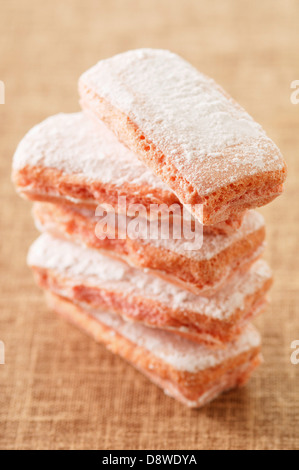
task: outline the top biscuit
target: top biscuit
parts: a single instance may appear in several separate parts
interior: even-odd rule
[[[261,126],[218,85],[177,55],[165,50],[143,49],[126,52],[100,62],[81,76],[79,86],[82,107],[104,121],[124,143],[172,189],[183,204],[190,204],[192,213],[204,224],[208,225],[220,222],[238,214],[245,209],[264,205],[280,194],[286,175],[286,165],[277,146],[267,136]],[[198,209],[197,204],[203,205],[203,211]]]

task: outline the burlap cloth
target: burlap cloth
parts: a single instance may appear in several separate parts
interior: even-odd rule
[[[299,107],[290,103],[290,82],[298,78],[299,6],[297,0],[270,1],[220,1],[204,2],[191,0],[63,1],[54,0],[50,2],[9,0],[0,4],[0,79],[6,84],[6,105],[0,105],[1,249],[0,339],[6,347],[6,364],[0,366],[0,448],[11,449],[49,448],[162,449],[253,449],[298,448],[299,367],[290,363],[291,341],[299,339],[298,282],[299,163]],[[169,48],[181,54],[224,86],[264,127],[281,148],[290,167],[285,195],[261,211],[266,216],[268,244],[266,256],[275,273],[276,282],[272,290],[272,305],[257,323],[263,333],[265,362],[245,389],[231,392],[200,411],[190,411],[166,396],[133,369],[47,310],[42,294],[35,286],[25,263],[26,251],[37,234],[30,217],[30,204],[18,199],[10,182],[11,157],[19,140],[30,127],[47,116],[62,111],[70,112],[78,109],[76,86],[77,76],[99,59],[127,49],[146,46]]]

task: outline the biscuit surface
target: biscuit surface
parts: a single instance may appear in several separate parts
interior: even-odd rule
[[[247,208],[262,205],[277,196],[281,191],[281,185],[285,178],[286,167],[278,148],[267,136],[259,124],[211,79],[202,74],[180,57],[168,51],[148,49],[130,51],[102,61],[81,76],[79,86],[82,107],[88,109],[108,124],[123,142],[136,152],[140,158],[170,186],[182,203],[192,203],[194,215],[200,217],[195,205],[204,204],[203,224],[217,223]]]
[[[253,326],[248,326],[240,337],[225,350],[212,350],[167,332],[152,329],[147,327],[126,322],[119,317],[107,312],[86,312],[84,309],[48,292],[47,297],[50,307],[91,336],[97,341],[105,344],[108,349],[124,358],[164,390],[166,394],[177,399],[187,406],[196,407],[203,406],[224,391],[246,383],[255,367],[260,363],[260,336]]]
[[[37,228],[42,232],[47,231],[57,236],[98,249],[107,255],[118,257],[135,267],[148,269],[152,273],[196,294],[209,296],[218,290],[234,273],[247,269],[253,261],[259,257],[263,251],[265,234],[264,221],[261,215],[253,211],[246,212],[239,229],[228,235],[224,234],[203,234],[203,243],[200,249],[186,249],[186,239],[172,239],[132,238],[125,232],[109,238],[100,238],[101,232],[98,228],[98,219],[91,212],[84,210],[74,210],[70,208],[51,204],[36,204],[34,210],[34,216]],[[189,247],[193,248],[192,242]]]
[[[115,259],[109,258],[93,250],[44,234],[31,247],[28,257],[28,264],[34,270],[38,284],[44,289],[51,290],[56,294],[67,298],[71,301],[78,302],[89,308],[109,309],[130,320],[165,329],[170,329],[175,333],[194,339],[195,341],[221,345],[239,334],[244,325],[265,306],[265,296],[271,284],[271,271],[264,261],[257,261],[246,274],[237,275],[220,291],[209,299],[191,293],[152,275],[131,267]]]

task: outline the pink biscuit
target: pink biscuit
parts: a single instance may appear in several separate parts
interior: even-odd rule
[[[81,76],[79,86],[82,107],[91,112],[106,123],[123,142],[171,188],[183,204],[191,204],[193,214],[204,224],[211,225],[235,216],[245,209],[264,205],[280,194],[286,175],[286,166],[278,148],[267,136],[261,127],[229,96],[211,79],[202,74],[177,55],[165,50],[143,49],[130,51],[100,62]],[[203,204],[203,215],[196,205]]]
[[[75,209],[65,206],[46,203],[39,203],[34,205],[34,218],[37,228],[42,232],[48,232],[56,236],[68,239],[75,243],[95,248],[109,256],[120,258],[135,267],[146,269],[152,273],[196,294],[210,296],[221,288],[232,275],[246,270],[262,253],[264,249],[265,228],[263,217],[255,211],[247,211],[244,217],[240,228],[229,235],[221,234],[204,234],[202,246],[198,249],[186,249],[186,239],[162,238],[154,239],[153,237],[137,238],[118,228],[118,233],[112,233],[112,238],[106,236],[110,231],[109,222],[104,238],[100,237],[103,233],[102,229],[98,230],[97,222],[98,218],[85,209]],[[143,223],[139,222],[139,227],[142,233],[147,227],[147,222]]]
[[[222,290],[209,299],[195,295],[163,280],[129,266],[123,262],[104,256],[98,252],[43,233],[35,242],[30,249],[28,257],[28,264],[34,270],[38,284],[43,288],[68,299],[73,302],[82,304],[86,310],[93,308],[115,312],[129,320],[164,329],[170,329],[175,333],[185,336],[195,341],[202,342],[219,347],[235,338],[254,315],[265,307],[265,296],[271,284],[272,278],[271,271],[264,261],[258,261],[244,274],[235,276]]]
[[[164,199],[168,202],[174,202],[178,200],[164,183],[136,158],[135,154],[119,142],[108,128],[102,123],[95,124],[81,112],[72,114],[61,114],[50,117],[29,131],[19,145],[15,154],[13,164],[13,174],[18,190],[25,195],[36,194],[35,199],[44,196],[60,197],[63,202],[69,199],[78,204],[95,206],[101,202],[113,203],[118,196],[125,195],[129,197],[130,202],[138,202],[146,205],[150,202],[155,203]]]
[[[121,317],[108,312],[88,311],[60,297],[47,292],[47,299],[51,308],[99,342],[104,344],[110,351],[125,359],[171,396],[189,407],[199,407],[205,405],[223,392],[246,383],[255,367],[261,362],[260,348],[260,335],[250,324],[235,342],[230,343],[225,350],[213,350],[165,331],[155,330],[142,325],[124,321]]]
[[[180,202],[172,191],[149,169],[141,162],[137,158],[135,154],[118,141],[114,134],[101,121],[96,124],[81,112],[72,114],[61,114],[50,117],[30,130],[20,143],[14,156],[13,165],[13,179],[19,193],[28,199],[42,201],[52,202],[93,209],[99,204],[108,204],[113,207],[116,212],[122,212],[123,208],[118,206],[119,197],[126,197],[128,216],[131,204],[142,204],[149,215],[152,205],[168,205],[177,204],[179,211],[183,212]],[[242,216],[209,227],[209,231],[226,233],[231,232],[240,227]]]

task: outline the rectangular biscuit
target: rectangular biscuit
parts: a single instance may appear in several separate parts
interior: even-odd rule
[[[175,54],[165,50],[141,49],[126,52],[100,62],[82,75],[79,81],[79,90],[82,107],[105,122],[122,141],[171,188],[183,204],[191,204],[192,213],[204,224],[211,225],[234,216],[245,209],[257,207],[268,203],[281,193],[286,174],[286,165],[277,146],[267,136],[261,126],[218,85]],[[203,211],[198,205],[203,205]]]
[[[220,393],[245,384],[254,370],[261,363],[260,346],[260,336],[255,328],[249,325],[238,339],[223,350],[212,350],[168,332],[155,330],[142,325],[126,322],[120,317],[107,312],[91,311],[87,312],[79,306],[51,293],[47,293],[48,304],[52,309],[99,342],[104,344],[109,350],[125,359],[157,385],[161,387],[166,394],[178,400],[189,407],[201,407],[217,397]]]
[[[265,228],[263,217],[255,211],[249,211],[245,214],[240,228],[228,235],[224,234],[203,234],[202,245],[199,249],[183,237],[179,239],[169,238],[165,239],[142,238],[132,238],[127,230],[120,238],[117,231],[112,235],[116,238],[103,237],[98,225],[99,219],[90,212],[85,210],[73,209],[69,207],[46,203],[34,205],[34,216],[37,228],[42,232],[47,231],[53,234],[101,251],[109,256],[118,257],[135,267],[149,270],[153,274],[161,277],[195,294],[209,296],[218,291],[234,273],[246,270],[262,253],[264,248]],[[186,244],[191,249],[186,249]]]
[[[115,212],[135,213],[134,205],[139,204],[144,207],[148,217],[155,217],[156,206],[176,207],[183,214],[183,207],[173,192],[139,160],[134,153],[121,144],[104,123],[100,122],[95,125],[90,118],[81,113],[54,115],[30,130],[20,143],[15,153],[13,161],[13,178],[17,191],[23,196],[32,200],[43,201],[86,208],[95,210],[98,204],[104,204],[112,206]],[[231,232],[240,226],[243,213],[224,222],[209,227],[209,232],[220,232],[227,233]],[[125,198],[126,204],[125,209],[120,202],[120,198]]]
[[[198,342],[203,342],[209,345],[221,347],[238,336],[246,324],[265,307],[265,296],[272,283],[272,276],[268,265],[262,260],[257,261],[248,272],[234,277],[221,291],[209,298],[198,296],[142,271],[135,269],[120,261],[104,256],[98,252],[43,233],[31,246],[28,256],[28,264],[33,270],[38,284],[43,288],[87,308],[107,310],[118,314],[128,320],[167,330]]]

